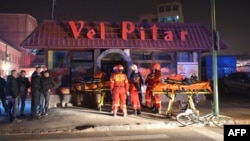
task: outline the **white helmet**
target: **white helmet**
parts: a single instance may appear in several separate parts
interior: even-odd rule
[[[130,66],[131,71],[138,72],[138,70],[137,65],[133,64]]]

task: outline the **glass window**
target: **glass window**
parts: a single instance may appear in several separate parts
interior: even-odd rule
[[[153,18],[152,21],[153,22],[157,22],[157,18]]]
[[[2,54],[2,50],[0,50],[0,59],[3,60],[4,59]]]
[[[166,22],[172,22],[173,20],[174,19],[170,16],[167,16],[166,18]]]
[[[178,5],[173,5],[173,11],[178,11]]]
[[[164,6],[160,6],[159,8],[159,12],[164,12]]]
[[[167,53],[162,53],[158,52],[160,53],[156,53],[154,58],[157,60],[171,60],[171,55]]]
[[[151,68],[152,64],[153,63],[142,63],[138,65],[142,68]]]
[[[161,69],[162,75],[166,75],[170,73],[170,68],[171,70],[170,66],[171,68],[171,63],[161,63]]]
[[[54,51],[53,56],[53,66],[52,68],[62,67],[67,66],[69,66],[70,54],[70,52],[62,51]]]
[[[164,23],[164,18],[160,17],[159,19],[159,23]]]
[[[172,18],[172,22],[176,22],[179,21],[179,16],[177,15],[178,16],[173,16]]]
[[[178,60],[176,61],[183,62],[193,62],[193,54],[190,52],[181,52],[177,54],[177,55]]]
[[[73,55],[72,59],[75,60],[87,60],[91,61],[93,59],[93,55],[92,52],[74,52]]]
[[[169,5],[168,4],[165,8],[166,11],[171,11],[171,6]]]
[[[134,60],[152,60],[152,58],[151,55],[152,57],[151,53],[146,53],[140,52],[142,53],[136,52],[132,53],[131,54],[131,58]]]
[[[189,62],[189,58],[188,54],[182,54],[182,59],[181,57],[182,62]]]

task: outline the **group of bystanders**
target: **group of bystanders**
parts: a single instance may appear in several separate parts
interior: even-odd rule
[[[16,117],[21,117],[25,116],[25,104],[28,91],[29,87],[31,90],[31,117],[34,118],[39,118],[43,116],[44,115],[48,115],[49,101],[51,89],[55,88],[55,83],[51,76],[47,67],[43,67],[43,71],[40,66],[37,66],[35,71],[32,74],[30,80],[26,76],[26,72],[25,70],[21,70],[19,75],[16,70],[11,70],[10,75],[6,76],[6,79],[0,77],[0,97],[2,104],[10,122],[21,122],[23,121]]]

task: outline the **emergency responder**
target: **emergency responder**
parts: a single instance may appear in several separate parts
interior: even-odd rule
[[[152,65],[150,71],[150,72],[147,76],[145,80],[145,85],[148,87],[146,87],[145,102],[145,106],[149,108],[152,108],[153,106],[152,102],[153,98],[152,91],[153,84],[153,80],[155,76],[155,72],[153,71],[155,71],[152,67]]]
[[[114,96],[113,95],[112,89],[109,90],[111,90],[111,94],[112,104],[111,113],[115,113],[114,112],[113,110],[115,109],[115,103],[113,101],[114,97],[113,99]],[[113,69],[113,73],[110,74],[110,78],[112,78],[114,74],[118,73],[118,65],[114,65]]]
[[[158,63],[154,63],[151,67],[151,71],[146,78],[145,83],[147,85],[145,99],[146,102],[145,103],[146,106],[151,108],[154,113],[160,113],[161,111],[161,100],[160,95],[157,95],[153,96],[152,91],[153,87],[160,82],[161,74],[160,68],[160,64]]]
[[[161,82],[161,78],[162,76],[161,71],[161,67],[159,63],[154,63],[153,66],[154,71],[155,69],[154,73],[155,71],[155,76],[153,80],[153,87],[159,83]],[[153,108],[154,106],[153,111],[153,112],[159,114],[161,113],[161,95],[157,94],[153,96]]]
[[[130,67],[131,73],[129,80],[129,86],[130,98],[133,109],[133,113],[136,115],[140,115],[141,113],[141,103],[142,99],[141,92],[141,85],[143,84],[143,80],[141,75],[139,71],[138,73],[138,69],[136,65],[134,64],[133,63]]]
[[[128,83],[128,79],[126,75],[126,74],[123,73],[124,69],[125,68],[121,65],[117,65],[117,73],[113,73],[110,78],[110,88],[112,92],[113,97],[112,108],[113,108],[112,110],[115,118],[117,115],[118,108],[120,105],[120,109],[122,110],[124,118],[125,116],[126,118],[127,114],[126,99],[127,97],[129,85]]]

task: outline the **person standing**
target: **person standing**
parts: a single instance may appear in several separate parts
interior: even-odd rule
[[[17,120],[18,103],[19,92],[17,78],[17,74],[16,70],[11,70],[11,76],[10,74],[7,78],[7,83],[6,88],[8,92],[7,91],[8,95],[8,99],[7,97],[8,103],[8,115],[10,122],[22,122],[22,120],[18,119]]]
[[[147,76],[145,80],[145,83],[147,87],[146,87],[145,102],[145,106],[151,108],[153,108],[153,98],[152,91],[154,82],[155,72],[155,71],[152,67],[152,65],[150,71],[150,72]]]
[[[146,104],[146,106],[152,108],[152,111],[155,113],[160,113],[161,111],[161,99],[160,95],[157,95],[153,96],[152,92],[153,88],[156,84],[160,83],[161,75],[160,64],[158,63],[154,63],[151,67],[151,71],[149,75],[146,78],[145,84],[147,85],[145,98]]]
[[[124,69],[125,68],[121,65],[117,65],[117,73],[113,73],[110,78],[110,88],[112,92],[113,97],[112,108],[113,108],[112,110],[114,114],[114,117],[118,116],[117,115],[118,108],[119,106],[123,113],[123,116],[126,117],[127,115],[126,99],[127,97],[129,87],[127,75],[123,73]]]
[[[46,71],[44,71],[44,73],[42,77],[41,78],[41,87],[40,91],[41,93],[40,100],[40,104],[41,108],[40,110],[42,115],[48,115],[48,111],[49,105],[50,95],[51,89],[53,89],[54,88],[56,84],[52,77],[50,75],[48,70]]]
[[[139,71],[138,73],[138,69],[136,65],[134,64],[130,66],[130,69],[132,72],[130,76],[129,83],[129,89],[130,95],[132,106],[134,111],[132,112],[136,115],[140,115],[141,113],[141,106],[142,100],[141,91],[141,87],[143,83],[143,80],[140,73]]]
[[[41,70],[41,76],[44,76],[44,72],[47,71],[48,71],[48,69],[46,65],[42,65]]]
[[[155,73],[154,78],[152,84],[153,82],[153,87],[160,83],[161,81],[162,74],[161,73],[161,67],[159,63],[154,63],[152,67],[153,68]],[[153,112],[157,114],[160,114],[161,112],[161,96],[160,94],[156,94],[154,95],[153,96],[153,102],[152,100],[153,104]]]
[[[0,99],[2,102],[3,107],[5,111],[6,114],[7,112],[7,107],[6,98],[5,87],[6,83],[5,79],[1,77],[1,71],[0,73]]]
[[[31,78],[31,96],[32,94],[31,101],[31,114],[32,118],[39,118],[41,117],[40,113],[41,112],[37,109],[40,108],[40,90],[41,86],[40,82],[41,76],[41,67],[39,66],[37,66],[35,71],[32,73]]]
[[[20,116],[24,116],[24,112],[25,106],[26,97],[28,90],[29,86],[30,88],[30,83],[27,77],[26,78],[26,74],[25,70],[21,70],[20,72],[20,76],[17,78],[17,82],[18,82],[20,97],[19,95],[18,105],[22,104],[21,105],[20,110]]]

